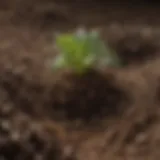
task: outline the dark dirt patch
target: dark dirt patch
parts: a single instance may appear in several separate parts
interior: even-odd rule
[[[0,158],[7,160],[14,159],[37,159],[50,160],[54,159],[61,160],[88,160],[109,159],[114,160],[129,159],[150,159],[155,160],[159,159],[160,140],[159,102],[159,80],[160,74],[159,69],[159,42],[160,38],[158,29],[160,22],[157,16],[159,13],[159,5],[144,1],[138,2],[134,6],[131,1],[124,4],[115,5],[117,2],[108,3],[103,1],[99,2],[65,1],[45,1],[41,0],[33,1],[13,1],[9,0],[4,2],[0,2],[0,76]],[[52,47],[51,36],[55,31],[66,30],[71,30],[80,25],[85,25],[90,28],[91,27],[100,28],[103,38],[109,42],[127,65],[123,68],[113,69],[105,69],[101,72],[93,72],[82,78],[69,73],[55,74],[45,65],[56,53]]]
[[[60,111],[60,112],[64,113],[65,118],[70,120],[72,121],[77,119],[87,121],[85,122],[94,121],[98,121],[98,119],[103,119],[103,117],[114,115],[118,114],[123,107],[120,107],[124,101],[128,102],[128,98],[125,92],[117,86],[116,85],[114,81],[115,81],[113,75],[106,72],[102,73],[100,73],[95,71],[91,71],[82,77],[78,77],[78,76],[73,74],[69,74],[65,76],[63,75],[59,81],[60,82],[57,82],[55,87],[53,87],[53,93],[51,94],[53,97],[53,102],[52,106],[56,113]]]

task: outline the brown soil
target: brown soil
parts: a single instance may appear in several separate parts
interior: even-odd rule
[[[159,69],[160,65],[160,60],[159,56],[160,48],[159,39],[160,41],[159,29],[160,21],[158,17],[160,13],[160,7],[158,3],[149,1],[124,1],[120,3],[115,0],[111,2],[101,1],[77,1],[35,0],[34,3],[30,0],[26,1],[22,0],[7,0],[0,2],[0,102],[0,159],[11,160],[91,160],[103,160],[107,159],[112,160],[140,160],[145,159],[158,160],[160,155],[160,112],[159,107],[160,101],[160,73]],[[100,29],[101,35],[117,52],[126,65],[122,68],[105,68],[100,71],[92,71],[83,77],[79,77],[70,72],[62,71],[64,72],[54,73],[49,66],[50,59],[53,59],[56,52],[53,45],[52,35],[58,31],[71,31],[79,26],[85,26],[89,28],[96,28]]]

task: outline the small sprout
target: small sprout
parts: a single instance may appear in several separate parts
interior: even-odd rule
[[[68,68],[73,70],[77,73],[81,74],[87,71],[92,68],[96,65],[99,67],[112,66],[120,66],[120,61],[116,54],[107,46],[107,48],[101,39],[97,31],[85,32],[87,31],[80,29],[82,30],[78,30],[75,34],[65,33],[67,34],[58,35],[56,39],[56,46],[58,47],[60,54],[56,58],[53,64],[53,68],[55,69],[62,68]]]

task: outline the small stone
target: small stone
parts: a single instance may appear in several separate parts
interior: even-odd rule
[[[137,144],[141,144],[144,143],[147,138],[146,134],[142,133],[138,135],[137,135],[135,139],[135,140]]]

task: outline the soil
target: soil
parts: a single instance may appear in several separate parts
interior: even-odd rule
[[[159,107],[160,103],[160,59],[159,55],[160,51],[160,38],[159,29],[160,21],[157,15],[160,15],[160,5],[155,1],[110,1],[73,1],[39,0],[31,1],[7,0],[0,2],[0,93],[0,159],[7,160],[97,160],[103,160],[107,159],[112,160],[140,160],[145,159],[158,160],[160,155],[160,111]],[[119,68],[104,68],[100,71],[94,70],[85,75],[80,77],[69,71],[60,71],[55,74],[49,65],[51,61],[57,53],[54,47],[53,35],[58,32],[71,31],[82,26],[99,29],[102,37],[111,47],[116,50],[122,60],[127,65]]]

